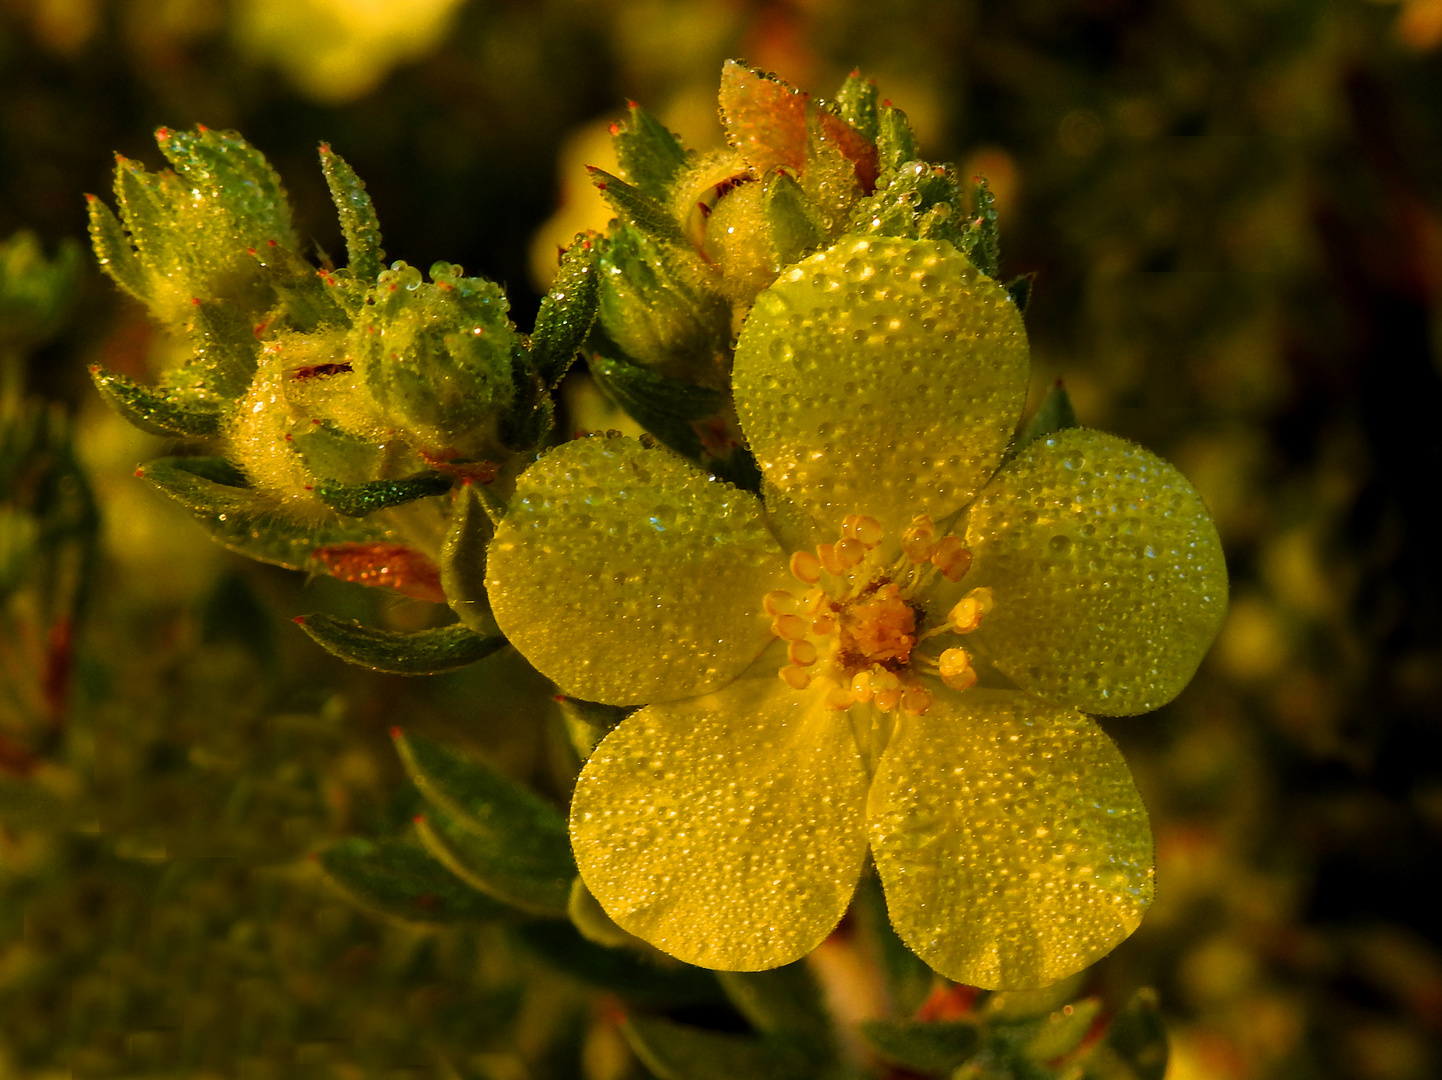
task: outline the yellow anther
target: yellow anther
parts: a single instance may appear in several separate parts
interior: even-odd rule
[[[828,609],[815,616],[811,624],[811,632],[819,636],[827,636],[835,632],[838,620],[836,614]]]
[[[875,667],[872,670],[871,686],[873,690],[879,693],[884,691],[899,690],[901,686],[901,678],[894,672],[883,668]]]
[[[871,684],[871,670],[863,670],[853,675],[850,686],[850,693],[855,701],[864,702],[870,701],[873,695],[873,690]]]
[[[972,561],[972,554],[955,536],[948,536],[941,540],[930,557],[932,562],[947,579],[953,582],[959,581],[966,573]]]
[[[951,677],[943,677],[943,681],[949,688],[959,691],[967,690],[976,684],[978,680],[978,674],[974,668],[968,668]]]
[[[820,564],[826,571],[834,576],[839,576],[844,572],[844,567],[837,555],[836,545],[829,543],[819,544],[816,551]]]
[[[857,701],[850,690],[842,687],[838,687],[829,691],[825,700],[826,706],[833,710],[842,710],[847,709]]]
[[[781,668],[778,673],[781,679],[794,689],[801,690],[810,685],[811,675],[801,667],[794,665],[788,665]]]
[[[814,585],[820,581],[821,564],[815,555],[808,551],[800,550],[793,554],[790,561],[790,571],[795,578],[805,584]]]
[[[869,516],[862,515],[857,518],[853,537],[869,548],[879,543],[883,535],[883,530],[881,525],[876,519]]]
[[[902,548],[908,559],[915,564],[920,564],[929,560],[937,547],[934,541],[935,527],[929,515],[918,515],[902,534]]]
[[[865,558],[867,547],[858,540],[850,538],[845,538],[838,542],[834,547],[836,558],[843,568],[849,569],[859,564]]]
[[[971,668],[971,660],[969,654],[962,648],[948,648],[941,653],[938,659],[939,672],[944,680],[956,675]]]
[[[776,616],[784,614],[796,614],[801,606],[796,596],[791,592],[784,590],[776,590],[767,593],[763,599],[764,609],[768,615]]]
[[[929,709],[932,702],[932,696],[929,691],[914,683],[907,686],[903,691],[901,697],[901,708],[910,715],[921,716]]]
[[[773,632],[779,637],[788,641],[796,641],[805,637],[809,629],[807,621],[799,616],[788,614],[783,614],[775,617],[772,626]]]
[[[899,688],[895,688],[879,692],[875,695],[874,703],[878,709],[884,712],[889,712],[895,709],[901,700],[903,691]]]
[[[792,641],[788,648],[788,656],[792,663],[804,667],[812,666],[817,660],[818,652],[814,644],[805,639]]]
[[[805,617],[814,617],[821,609],[826,600],[826,594],[824,590],[818,587],[812,587],[803,597],[799,603],[797,613]]]
[[[990,587],[981,587],[971,591],[956,604],[948,615],[948,623],[955,632],[965,634],[972,632],[979,626],[984,616],[994,608],[994,594]]]

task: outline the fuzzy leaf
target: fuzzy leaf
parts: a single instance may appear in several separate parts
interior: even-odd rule
[[[833,1027],[818,985],[809,967],[802,961],[773,969],[750,972],[718,972],[718,980],[732,1003],[758,1032],[785,1038],[803,1048],[814,1062],[829,1060],[835,1052]]]
[[[121,374],[108,371],[96,365],[89,369],[93,380],[103,399],[133,425],[150,433],[164,436],[206,438],[220,434],[221,416],[219,410],[195,403],[172,390],[141,385]]]
[[[833,104],[837,115],[859,133],[864,138],[874,143],[878,137],[879,125],[877,90],[874,80],[862,77],[859,71],[853,69],[838,92]]]
[[[106,204],[92,195],[87,195],[90,237],[97,260],[108,275],[123,289],[137,299],[146,301],[148,290],[143,267],[120,222]]]
[[[648,197],[662,204],[668,199],[670,188],[678,173],[687,163],[687,153],[679,137],[671,132],[652,115],[632,102],[629,121],[615,132],[613,141],[617,156],[627,179]]]
[[[452,504],[450,527],[442,547],[439,564],[441,584],[445,599],[463,623],[477,633],[486,636],[497,632],[484,587],[486,547],[494,533],[494,526],[482,503],[477,484],[466,483],[459,489]]]
[[[591,181],[620,218],[653,240],[666,244],[684,246],[686,242],[676,221],[665,208],[638,188],[598,168],[587,166]]]
[[[334,480],[322,481],[315,486],[315,494],[326,504],[340,513],[352,517],[364,517],[372,513],[426,497],[443,494],[452,487],[452,477],[438,472],[423,472],[407,478],[371,481],[358,484],[345,484]]]
[[[1169,1053],[1165,1026],[1160,1014],[1156,992],[1148,987],[1137,992],[1113,1019],[1104,1038],[1083,1061],[1082,1075],[1085,1080],[1162,1080],[1166,1072]]]
[[[869,1044],[890,1060],[909,1068],[928,1073],[948,1073],[966,1062],[980,1049],[982,1041],[978,1026],[968,1021],[927,1022],[911,1020],[872,1020],[860,1025],[861,1033]]]
[[[815,1077],[814,1064],[797,1047],[690,1027],[657,1017],[632,1015],[621,1028],[636,1055],[660,1080],[734,1080],[740,1076],[750,1080],[799,1080]]]
[[[412,632],[394,632],[368,627],[356,621],[339,619],[323,613],[297,617],[295,621],[307,634],[327,651],[348,662],[391,674],[414,675],[434,674],[467,666],[489,655],[507,643],[503,637],[482,637],[460,624]]]
[[[591,358],[590,369],[598,384],[630,416],[673,450],[694,460],[701,456],[703,449],[700,437],[688,421],[702,419],[716,414],[722,406],[722,396],[718,390],[672,379],[626,360],[596,354]]]
[[[904,112],[884,101],[878,112],[878,132],[876,140],[881,170],[880,183],[885,184],[888,177],[906,163],[917,160],[919,156],[914,134]]]
[[[607,947],[590,941],[568,923],[544,921],[521,925],[513,930],[512,937],[529,952],[553,968],[589,986],[617,993],[628,1001],[674,1008],[688,1004],[717,1004],[724,1000],[712,972],[649,954],[641,954],[628,949]]]
[[[378,276],[384,265],[384,252],[381,246],[381,233],[374,207],[362,181],[347,162],[324,143],[320,146],[320,160],[332,201],[336,207],[347,249],[347,267],[356,280],[368,283]]]
[[[553,388],[570,367],[596,319],[598,304],[598,277],[596,268],[599,250],[590,234],[582,233],[577,235],[562,257],[555,280],[541,302],[530,344],[531,364],[546,388]]]
[[[1079,426],[1076,415],[1062,381],[1057,380],[1037,410],[1028,421],[1018,436],[1012,452],[1013,455],[1037,439],[1062,430]]]
[[[524,837],[503,838],[476,831],[437,807],[415,819],[417,832],[426,850],[461,880],[507,904],[534,914],[562,917],[566,916],[575,870],[570,861],[565,873],[557,875],[530,858]]]
[[[763,199],[763,209],[771,236],[771,253],[777,263],[784,266],[792,264],[819,247],[823,241],[824,233],[800,184],[789,173],[778,170],[767,179]]]
[[[995,278],[999,271],[1000,254],[999,249],[998,216],[995,206],[995,198],[984,177],[979,176],[974,179],[972,191],[972,206],[969,233],[962,246],[977,268],[987,276]]]
[[[435,924],[496,920],[509,913],[506,906],[465,884],[428,855],[423,849],[407,842],[393,840],[373,841],[350,837],[318,854],[317,861],[331,882],[357,904],[381,914],[409,922]]]
[[[1069,1054],[1080,1045],[1090,1029],[1102,1006],[1100,998],[1088,998],[1074,1003],[1052,1013],[1039,1023],[1024,1047],[1024,1053],[1034,1061],[1045,1063]]]

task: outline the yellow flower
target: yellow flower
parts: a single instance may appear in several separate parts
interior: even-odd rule
[[[1224,613],[1226,577],[1216,533],[1196,493],[1174,469],[1146,451],[1104,433],[1073,428],[1035,441],[1003,465],[1027,387],[1027,344],[1019,315],[1006,293],[945,242],[851,238],[792,267],[760,295],[740,335],[733,374],[738,415],[764,474],[766,502],[707,476],[671,454],[622,437],[580,439],[549,452],[524,474],[488,555],[488,586],[498,623],[525,657],[570,695],[618,705],[644,704],[601,742],[579,777],[570,814],[574,849],[584,882],[619,925],[676,957],[710,968],[756,971],[799,959],[821,942],[842,917],[871,850],[897,933],[936,970],[958,981],[996,989],[1044,986],[1093,962],[1133,932],[1152,896],[1152,842],[1145,810],[1116,746],[1082,710],[1114,716],[1149,711],[1173,697],[1193,674]]]

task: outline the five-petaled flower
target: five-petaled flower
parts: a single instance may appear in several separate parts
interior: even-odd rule
[[[620,926],[683,960],[716,969],[755,970],[795,961],[819,944],[841,919],[871,851],[898,935],[936,970],[958,981],[994,989],[1044,986],[1093,962],[1135,930],[1152,896],[1152,841],[1146,813],[1121,755],[1088,714],[1143,713],[1168,701],[1190,680],[1225,611],[1226,576],[1216,532],[1197,494],[1175,469],[1143,449],[1101,432],[1071,428],[1036,440],[1005,459],[1028,386],[1027,345],[1019,314],[1005,291],[944,242],[854,237],[795,265],[759,296],[739,338],[733,374],[737,414],[763,472],[765,501],[713,479],[671,454],[621,437],[579,439],[547,453],[523,475],[488,555],[487,583],[498,622],[517,648],[568,695],[618,705],[642,705],[601,742],[578,778],[570,817],[582,880]]]

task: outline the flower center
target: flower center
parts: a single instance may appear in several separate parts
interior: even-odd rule
[[[789,567],[801,588],[769,592],[763,600],[777,636],[788,641],[788,662],[778,675],[794,689],[805,689],[817,678],[828,681],[827,705],[838,710],[869,701],[886,713],[897,708],[920,716],[931,704],[931,694],[916,677],[920,672],[936,676],[953,689],[966,690],[978,680],[968,652],[957,646],[934,655],[917,651],[920,644],[941,635],[971,633],[994,604],[990,588],[974,589],[953,607],[943,624],[921,630],[925,618],[920,600],[941,578],[959,582],[970,566],[971,554],[955,536],[937,539],[935,526],[928,515],[919,515],[901,535],[901,554],[889,561],[884,554],[882,527],[874,518],[853,514],[843,520],[839,540],[793,554]]]

